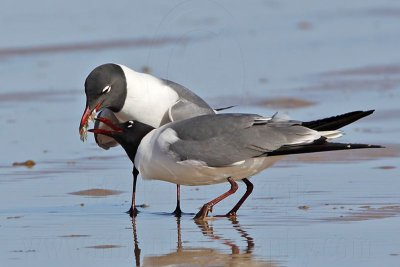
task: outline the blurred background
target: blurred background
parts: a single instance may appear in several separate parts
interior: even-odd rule
[[[375,266],[379,264],[396,266],[399,262],[400,242],[392,237],[400,224],[399,169],[400,92],[400,3],[394,0],[286,1],[269,0],[247,1],[59,1],[39,0],[34,2],[3,0],[0,12],[0,130],[0,260],[7,266],[46,265],[49,259],[60,260],[58,266],[105,265],[114,264],[121,266],[138,264],[153,265],[178,264],[188,265],[212,254],[215,260],[202,265],[245,264],[251,266],[334,266]],[[138,180],[138,202],[146,206],[133,224],[124,212],[128,209],[131,190],[131,163],[120,147],[105,151],[96,146],[91,135],[84,144],[79,140],[78,125],[85,105],[84,80],[94,67],[110,62],[123,64],[131,68],[180,83],[208,101],[214,108],[236,105],[231,111],[271,115],[278,111],[294,119],[311,120],[356,110],[377,109],[372,116],[345,128],[344,142],[384,144],[387,149],[290,157],[252,179],[256,186],[253,196],[247,201],[235,222],[223,219],[210,222],[212,227],[196,226],[188,214],[179,222],[164,213],[174,210],[175,186],[164,182]],[[196,188],[185,186],[182,190],[183,211],[194,212],[205,202],[226,190],[227,184]],[[195,257],[177,251],[176,233],[182,223],[182,243],[200,254]],[[217,206],[216,214],[229,209],[237,199],[233,198]],[[13,166],[31,159],[34,167]],[[135,240],[139,242],[141,254],[134,253]],[[133,229],[138,231],[134,241]]]

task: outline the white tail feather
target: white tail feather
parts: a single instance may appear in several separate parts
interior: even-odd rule
[[[336,130],[332,131],[319,131],[318,133],[322,136],[328,139],[329,140],[338,138],[342,136],[344,134],[339,130]]]

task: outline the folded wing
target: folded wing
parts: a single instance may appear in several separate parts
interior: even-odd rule
[[[261,116],[252,114],[221,114],[217,115],[205,115],[171,124],[170,128],[176,133],[176,138],[169,145],[168,151],[173,158],[177,161],[197,161],[204,162],[207,166],[214,167],[228,166],[244,160],[265,155],[284,146],[311,144],[317,140],[326,139],[322,134],[316,131],[300,125],[297,121],[276,121],[270,118],[265,118]],[[163,138],[161,133],[160,138]]]

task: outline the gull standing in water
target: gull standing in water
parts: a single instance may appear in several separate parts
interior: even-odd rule
[[[333,117],[307,122],[280,119],[275,116],[269,118],[254,114],[223,114],[203,115],[170,123],[155,129],[149,125],[133,120],[117,125],[104,118],[97,118],[109,126],[111,130],[99,129],[90,129],[93,133],[108,135],[118,141],[124,148],[143,178],[161,180],[173,183],[192,186],[207,185],[229,182],[231,186],[230,190],[209,202],[203,205],[202,209],[196,214],[195,219],[204,220],[215,204],[236,192],[238,187],[236,180],[242,180],[247,185],[247,191],[239,201],[225,216],[235,216],[238,210],[253,190],[253,184],[247,179],[270,166],[284,155],[294,154],[381,147],[374,145],[330,142],[343,135],[340,128],[372,113],[371,111],[356,111]]]

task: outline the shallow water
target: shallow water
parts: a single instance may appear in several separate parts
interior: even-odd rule
[[[400,62],[399,45],[400,5],[393,1],[339,1],[317,3],[313,1],[256,1],[244,4],[238,1],[153,1],[140,4],[126,1],[86,3],[71,1],[60,3],[42,0],[21,10],[19,1],[5,1],[0,12],[0,111],[2,150],[0,158],[0,259],[2,266],[92,266],[172,265],[179,266],[399,266],[400,242],[396,236],[400,224],[399,167],[400,145],[397,138],[400,127]],[[310,120],[355,110],[377,109],[373,115],[345,128],[344,142],[383,144],[385,149],[312,154],[287,157],[272,168],[252,178],[256,189],[234,220],[219,218],[198,226],[187,213],[179,220],[169,214],[175,207],[175,186],[164,182],[138,180],[138,204],[146,204],[133,222],[125,212],[128,208],[131,191],[131,164],[120,147],[105,151],[96,146],[91,136],[85,144],[79,140],[78,126],[85,102],[83,87],[85,77],[94,67],[105,62],[119,62],[138,70],[147,69],[153,74],[179,82],[206,99],[214,106],[239,105],[231,111],[271,115],[278,111],[295,119]],[[226,190],[228,184],[182,188],[182,209],[194,214],[202,204]],[[215,206],[214,214],[221,214],[230,209],[245,190],[241,183],[239,193]],[[33,159],[37,164],[30,168],[11,165]]]

